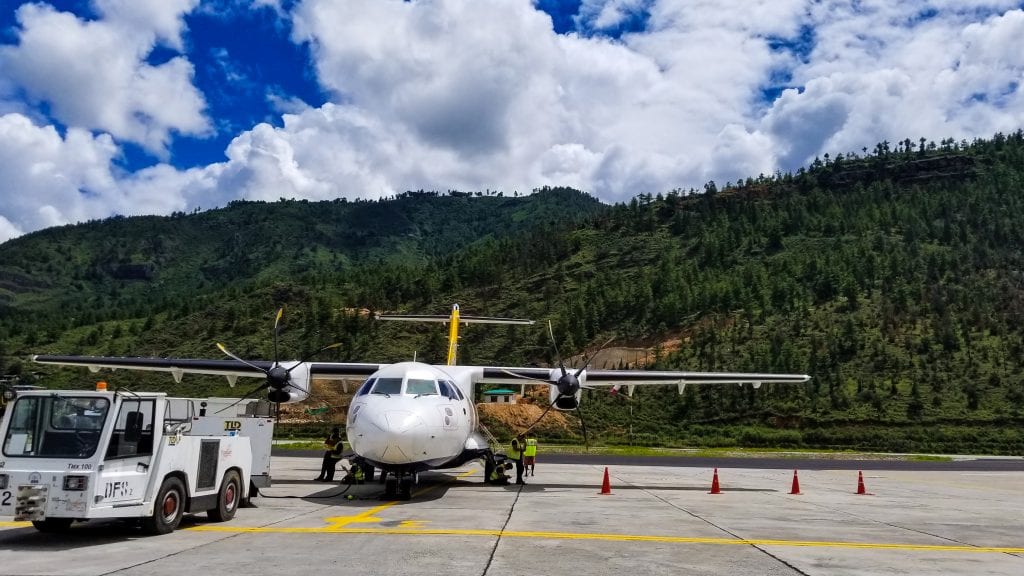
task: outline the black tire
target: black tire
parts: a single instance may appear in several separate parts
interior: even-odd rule
[[[384,494],[385,498],[390,499],[394,499],[398,491],[398,485],[399,483],[397,478],[393,476],[388,476],[385,482],[385,490]]]
[[[186,503],[186,493],[185,488],[181,480],[175,477],[168,477],[163,483],[154,502],[154,510],[150,517],[143,519],[142,526],[144,532],[153,535],[167,534],[174,531],[179,525],[183,515]]]
[[[241,482],[238,472],[231,470],[225,473],[217,498],[217,507],[207,511],[208,518],[215,522],[225,522],[231,520],[234,516],[238,508],[242,496],[241,487]]]
[[[371,482],[374,480],[374,476],[375,470],[373,466],[368,464],[364,466],[365,482]]]
[[[485,458],[484,463],[484,483],[487,484],[491,483],[491,474],[494,472],[495,464],[491,458]]]
[[[32,524],[38,531],[46,533],[58,533],[67,531],[70,527],[73,521],[71,518],[49,518],[39,521],[33,521]]]
[[[413,479],[410,475],[399,480],[398,491],[396,497],[398,500],[405,501],[410,500],[412,491]]]

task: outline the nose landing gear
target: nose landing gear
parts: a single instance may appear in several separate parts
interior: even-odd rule
[[[411,499],[411,492],[413,485],[418,482],[418,474],[400,473],[387,473],[381,470],[381,476],[384,481],[385,486],[384,499],[389,500],[400,500],[404,501]]]

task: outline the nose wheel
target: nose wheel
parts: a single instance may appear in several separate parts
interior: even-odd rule
[[[384,499],[389,500],[410,500],[412,487],[418,478],[417,474],[401,474],[396,476],[395,474],[387,474],[386,478],[384,481],[385,486]]]

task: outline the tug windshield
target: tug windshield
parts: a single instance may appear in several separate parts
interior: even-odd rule
[[[52,395],[22,397],[17,400],[10,416],[10,423],[3,444],[3,455],[10,457],[66,458],[90,458],[96,451],[109,408],[109,400],[102,397],[75,397]]]

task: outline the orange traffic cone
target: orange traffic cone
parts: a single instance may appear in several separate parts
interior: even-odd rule
[[[794,474],[792,483],[791,492],[788,494],[794,495],[798,495],[802,494],[800,490],[799,481],[798,477],[797,470],[794,470]]]
[[[604,473],[603,481],[602,486],[600,493],[602,495],[608,495],[612,494],[610,484],[610,479],[608,467],[606,467]]]
[[[720,494],[722,493],[720,488],[717,468],[715,468],[713,478],[711,490],[708,494]]]
[[[866,490],[862,471],[858,471],[858,483],[856,495],[867,495],[869,494]]]

